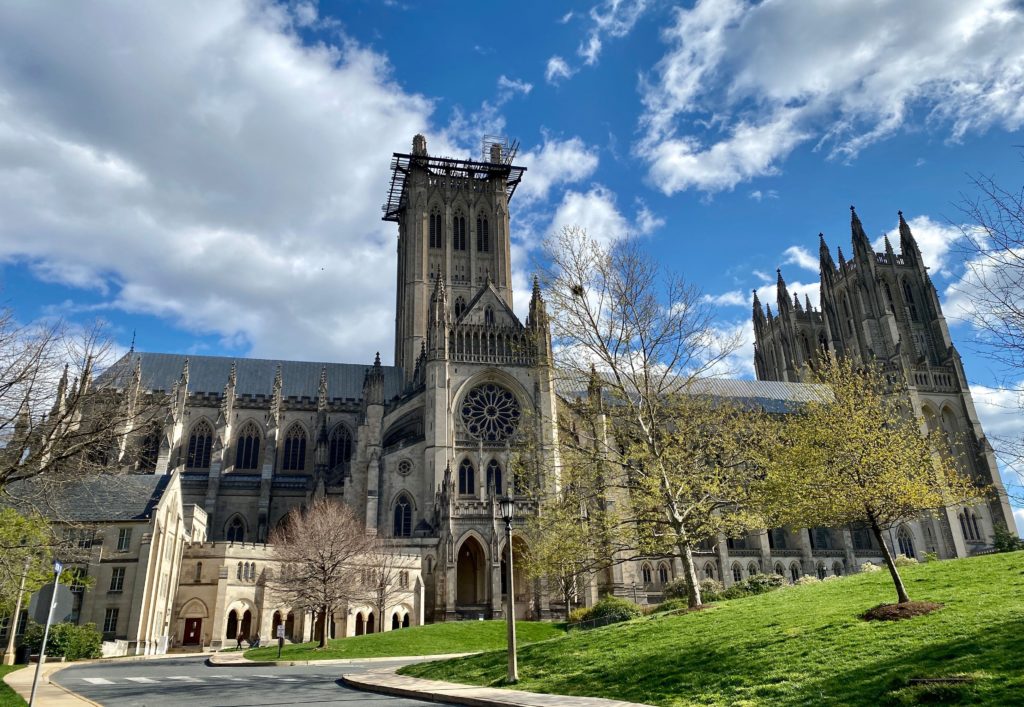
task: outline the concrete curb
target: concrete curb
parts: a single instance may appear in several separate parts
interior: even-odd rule
[[[37,692],[37,704],[61,706],[68,705],[89,705],[93,707],[103,707],[98,703],[90,700],[52,681],[52,675],[62,670],[82,663],[62,663],[44,664]],[[4,676],[4,682],[28,703],[36,664],[30,664],[20,670],[13,671]]]
[[[391,696],[411,698],[428,701],[467,705],[471,707],[650,707],[645,705],[601,698],[559,695],[529,692],[509,689],[481,687],[399,676],[392,670],[380,669],[361,674],[340,676],[342,684],[353,689]]]

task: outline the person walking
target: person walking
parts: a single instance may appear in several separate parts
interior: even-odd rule
[[[239,631],[237,638],[237,649],[242,649],[243,645],[243,640],[245,639],[245,635],[243,631]]]

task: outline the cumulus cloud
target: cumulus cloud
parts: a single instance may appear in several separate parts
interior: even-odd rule
[[[815,272],[820,272],[820,266],[818,258],[814,256],[805,248],[801,246],[791,246],[784,251],[785,258],[783,264],[796,264],[801,268]]]
[[[590,237],[601,243],[608,243],[629,235],[646,235],[661,225],[662,221],[654,216],[641,205],[636,218],[632,222],[619,211],[614,193],[602,185],[596,184],[586,192],[568,190],[556,210],[550,226],[550,232],[557,232],[568,226],[578,226],[584,228]]]
[[[527,173],[516,193],[516,197],[526,202],[546,199],[551,189],[556,186],[578,182],[591,176],[599,165],[598,148],[587,145],[578,137],[562,140],[545,135],[543,144],[520,154],[516,161],[527,168]]]
[[[556,85],[563,80],[571,78],[575,72],[561,56],[555,55],[548,59],[545,71],[545,80],[550,84]]]
[[[708,303],[718,306],[746,306],[750,304],[750,295],[740,290],[735,290],[715,295],[704,295],[703,300]]]
[[[753,177],[776,174],[789,152],[809,140],[831,158],[852,159],[865,148],[902,130],[913,116],[924,116],[924,124],[953,140],[997,126],[1014,131],[1024,123],[1024,10],[1016,0],[882,0],[869,4],[826,0],[779,0],[765,4],[741,0],[700,0],[691,8],[676,9],[673,23],[663,33],[669,49],[642,86],[645,109],[637,151],[649,164],[651,180],[667,194],[694,187],[706,191],[727,190]]]
[[[164,317],[180,327],[250,344],[253,355],[364,361],[377,349],[388,352],[393,322],[394,225],[381,223],[378,208],[387,185],[389,152],[408,149],[412,135],[427,129],[431,102],[394,84],[386,57],[355,43],[304,45],[292,28],[315,19],[304,3],[295,9],[240,1],[216,3],[183,2],[157,6],[9,4],[0,6],[0,97],[0,259],[28,263],[41,277],[109,293],[109,306]]]

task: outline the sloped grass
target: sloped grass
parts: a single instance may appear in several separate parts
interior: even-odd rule
[[[387,657],[450,654],[504,649],[506,642],[506,625],[504,621],[462,621],[440,623],[330,641],[325,649],[317,649],[317,643],[286,645],[282,651],[281,660],[320,660],[344,658]],[[565,635],[564,625],[547,623],[521,621],[516,624],[518,642],[531,643]],[[277,660],[277,644],[247,651],[245,657],[252,660]]]
[[[606,697],[658,705],[868,705],[941,703],[970,704],[1024,704],[1024,553],[1019,552],[907,567],[902,572],[912,599],[942,602],[945,607],[931,614],[901,621],[864,621],[858,617],[873,606],[896,600],[888,572],[865,573],[815,585],[788,588],[764,595],[724,602],[706,611],[672,615],[661,614],[586,632],[573,631],[563,638],[521,649],[519,659],[520,680],[515,689],[552,693]],[[407,666],[401,674],[480,685],[502,685],[507,667],[504,650],[478,656]],[[911,678],[941,678],[967,675],[971,683],[911,685]]]
[[[18,694],[3,681],[3,677],[7,674],[16,670],[22,669],[25,665],[16,665],[12,666],[0,665],[0,707],[23,707],[27,704]]]

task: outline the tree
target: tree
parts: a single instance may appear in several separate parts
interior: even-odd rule
[[[990,177],[978,176],[973,179],[976,195],[964,198],[960,208],[967,222],[961,227],[964,237],[958,243],[965,262],[966,272],[958,287],[966,305],[964,314],[979,333],[974,342],[981,351],[1002,367],[1008,375],[1010,389],[1016,391],[1019,407],[1024,408],[1024,322],[1024,188],[1014,192],[1003,188]],[[1003,459],[1016,468],[1019,476],[1024,474],[1024,438],[999,440]]]
[[[900,603],[911,601],[891,551],[885,541],[884,531],[948,505],[967,502],[980,494],[978,487],[958,469],[955,445],[939,432],[923,434],[924,423],[913,415],[900,375],[877,364],[863,365],[850,359],[826,359],[814,373],[816,380],[831,391],[778,423],[761,465],[766,477],[757,488],[765,515],[776,524],[809,527],[865,524],[874,535],[891,575]]]
[[[313,501],[305,510],[293,508],[284,523],[272,532],[268,541],[272,545],[275,558],[279,561],[280,570],[268,582],[276,593],[293,606],[313,610],[322,626],[319,648],[327,645],[329,619],[333,610],[342,609],[350,602],[361,597],[364,590],[361,582],[365,568],[362,557],[371,550],[373,541],[366,533],[363,524],[347,505],[321,497]]]
[[[33,592],[52,578],[53,573],[48,551],[53,543],[48,524],[38,515],[25,516],[10,508],[0,508],[0,616],[11,616],[17,601],[17,596],[24,575],[25,580],[24,587],[26,594]]]
[[[597,498],[606,497],[603,513],[613,504],[615,517],[604,518],[605,528],[614,529],[613,545],[637,553],[670,553],[681,558],[691,607],[702,603],[692,553],[696,544],[738,523],[753,457],[746,446],[758,417],[755,410],[738,410],[717,399],[703,379],[722,371],[728,357],[738,347],[738,338],[715,329],[712,309],[699,290],[677,274],[666,271],[643,251],[639,241],[627,238],[608,245],[599,244],[578,228],[567,228],[545,243],[543,277],[549,303],[557,367],[566,385],[581,389],[590,381],[589,403],[576,405],[571,412],[579,421],[578,447],[598,456],[589,486]]]
[[[0,312],[0,493],[11,495],[14,483],[32,481],[31,485],[21,484],[20,489],[31,489],[37,496],[58,492],[60,485],[100,471],[137,469],[141,461],[156,463],[153,443],[160,437],[152,435],[164,397],[148,395],[141,389],[138,370],[127,357],[113,363],[113,346],[100,325],[80,331],[61,322],[40,326],[20,326],[9,311]]]
[[[361,577],[362,591],[366,601],[373,607],[378,618],[376,625],[377,632],[383,632],[387,609],[396,605],[398,598],[408,593],[409,579],[408,563],[389,542],[379,538],[370,544],[362,559],[363,571]]]

